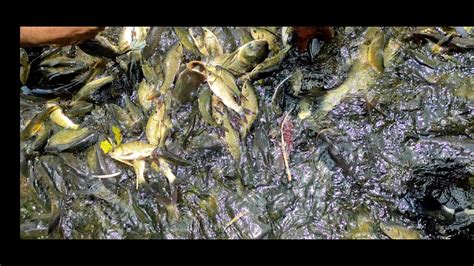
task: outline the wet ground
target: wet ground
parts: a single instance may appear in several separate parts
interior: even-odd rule
[[[164,176],[147,167],[145,177],[149,185],[135,189],[135,174],[132,167],[116,162],[104,154],[104,159],[110,170],[119,169],[123,173],[116,178],[99,179],[92,176],[87,160],[88,153],[94,146],[75,152],[22,151],[20,233],[22,238],[113,239],[152,238],[287,239],[389,238],[383,225],[395,226],[418,232],[422,239],[473,239],[474,216],[462,210],[474,209],[473,164],[474,160],[473,109],[474,55],[471,50],[434,52],[431,42],[418,43],[406,38],[415,28],[384,28],[387,37],[384,73],[376,73],[367,62],[366,28],[335,28],[335,38],[330,42],[323,42],[318,55],[311,61],[308,55],[292,48],[280,68],[261,80],[254,82],[259,102],[258,115],[248,136],[240,141],[242,156],[239,164],[230,156],[219,131],[203,121],[195,104],[174,105],[172,116],[173,127],[167,149],[192,162],[191,166],[172,166],[178,182],[171,186]],[[125,96],[136,102],[136,88],[143,75],[132,70],[119,74],[110,87],[93,98],[94,109],[85,116],[74,118],[77,123],[93,130],[101,141],[111,134],[107,126],[115,123],[105,105],[111,102],[123,107]],[[44,101],[22,95],[20,117],[21,131],[32,116],[44,108]],[[163,31],[158,52],[148,59],[153,65],[161,61],[169,47],[178,40],[170,27]],[[227,53],[241,45],[238,28],[228,27],[235,38],[235,45],[225,39],[222,27],[213,28]],[[292,179],[289,183],[281,146],[281,125],[286,115],[284,132],[289,158],[289,169]],[[146,139],[142,127],[135,131],[123,132],[123,142]],[[295,92],[293,73],[302,71],[301,87]],[[113,40],[121,29],[108,28],[106,35]],[[183,63],[199,58],[185,51]],[[110,62],[106,71],[114,74],[117,68]],[[455,215],[447,215],[443,208],[458,210]],[[62,96],[61,100],[67,103],[71,96]],[[35,56],[35,51],[29,51],[30,58]]]

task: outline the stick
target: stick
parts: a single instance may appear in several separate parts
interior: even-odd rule
[[[286,151],[286,144],[284,140],[284,135],[283,128],[285,124],[288,117],[289,113],[287,113],[284,118],[282,122],[280,130],[281,132],[281,147],[284,161],[285,165],[286,172],[288,179],[289,183],[290,181],[291,183],[292,177],[289,167],[289,162],[288,164],[289,157]]]
[[[275,90],[271,100],[272,105],[273,103],[276,99],[278,92],[279,94],[279,89],[285,82],[286,81],[294,75],[294,73],[291,74],[281,81],[275,88]]]
[[[239,219],[245,215],[249,213],[248,209],[247,211],[241,212],[236,215],[231,221],[226,224],[225,228],[227,228]]]
[[[102,175],[91,175],[92,177],[99,178],[110,178],[118,176],[123,173],[120,170],[119,172],[110,174]]]

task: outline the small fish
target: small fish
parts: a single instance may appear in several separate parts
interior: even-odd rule
[[[169,184],[173,184],[177,178],[172,171],[169,165],[164,159],[160,158],[159,158],[155,161],[158,163],[152,162],[151,167],[156,171],[159,173],[160,173],[166,177],[169,183]]]
[[[169,50],[166,54],[163,62],[164,80],[159,89],[147,98],[149,100],[155,99],[157,97],[161,94],[165,94],[171,87],[179,70],[181,63],[183,52],[183,47],[180,42],[176,42]]]
[[[179,218],[179,213],[177,208],[178,196],[179,192],[177,188],[172,194],[171,196],[171,200],[162,196],[158,194],[157,193],[156,198],[157,202],[165,208],[167,213],[167,221],[170,223],[175,223]]]
[[[226,130],[224,134],[224,138],[230,152],[233,158],[238,162],[240,162],[241,153],[240,148],[240,143],[239,134],[233,127],[228,117],[227,113],[223,113],[223,126]]]
[[[228,87],[222,79],[216,75],[211,72],[207,80],[208,83],[211,90],[214,94],[216,96],[229,108],[233,110],[240,115],[241,118],[245,119],[244,108],[240,105],[237,102],[232,91]]]
[[[130,161],[144,159],[150,157],[152,153],[156,146],[144,142],[136,141],[130,141],[132,142],[125,143],[118,146],[108,153],[112,158],[121,161]]]
[[[133,162],[133,166],[135,171],[136,177],[136,189],[138,190],[140,184],[146,183],[146,181],[144,177],[145,167],[145,161],[143,160],[134,160]]]
[[[172,127],[171,121],[167,113],[168,109],[166,105],[166,101],[162,102],[158,102],[156,106],[156,112],[152,113],[149,118],[146,127],[145,131],[147,138],[148,142],[153,145],[164,146],[167,137],[169,132]]]
[[[203,28],[204,34],[203,38],[204,40],[204,44],[208,53],[209,56],[213,57],[217,56],[221,56],[223,53],[223,49],[218,39],[214,34],[213,32],[206,28]]]
[[[79,101],[86,100],[93,94],[98,90],[104,86],[111,83],[112,82],[114,78],[111,76],[104,76],[106,77],[99,78],[87,83],[73,96],[72,101],[70,105],[75,105],[73,104]]]
[[[232,53],[227,56],[220,65],[228,70],[234,75],[239,76],[251,71],[257,65],[262,62],[267,58],[269,51],[269,46],[267,41],[259,39],[260,40],[254,40],[245,44]]]
[[[21,131],[20,138],[21,140],[25,140],[30,138],[34,136],[42,127],[43,122],[47,119],[52,112],[60,108],[58,107],[60,106],[51,106],[44,111],[39,113],[34,116],[26,126],[22,132]]]
[[[245,114],[247,123],[246,121],[241,128],[240,133],[241,133],[243,138],[245,138],[257,116],[259,110],[258,109],[258,100],[257,96],[255,92],[255,89],[250,81],[246,81],[243,86],[242,89],[242,95],[245,97],[242,97],[242,107],[247,110],[248,110],[252,113],[248,114]]]
[[[280,47],[278,41],[278,37],[272,32],[262,27],[251,27],[250,30],[251,35],[254,40],[258,40],[260,39],[265,40],[269,44],[269,48],[273,53],[277,53],[280,49]]]
[[[215,120],[213,118],[211,112],[211,108],[212,92],[209,88],[206,88],[202,89],[199,95],[198,102],[198,107],[202,117],[208,124],[214,127],[218,127],[219,126]]]
[[[58,104],[50,102],[46,104],[46,107],[50,107],[57,106],[59,107],[55,111],[51,112],[50,117],[51,121],[64,128],[69,129],[78,129],[79,125],[75,123],[68,117],[64,114],[62,109],[61,109]]]
[[[174,32],[175,32],[184,48],[193,53],[197,55],[200,55],[200,53],[198,49],[196,47],[191,39],[191,37],[188,30],[187,31],[185,27],[174,27]]]
[[[421,237],[420,233],[416,230],[403,227],[403,226],[392,224],[380,223],[380,228],[384,234],[385,234],[392,239],[421,239]]]
[[[145,112],[149,110],[150,109],[152,105],[152,101],[147,99],[153,93],[153,89],[148,82],[144,79],[139,83],[137,91],[137,96],[138,102]]]
[[[153,158],[161,158],[170,163],[175,165],[182,166],[190,166],[192,165],[190,161],[184,159],[168,151],[163,147],[157,147],[152,154]]]
[[[385,41],[385,36],[384,32],[380,30],[375,36],[375,37],[371,42],[368,49],[368,62],[372,68],[378,72],[379,73],[383,73],[384,69],[383,53]]]

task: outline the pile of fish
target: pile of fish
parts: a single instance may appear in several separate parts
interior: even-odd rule
[[[124,98],[126,109],[114,104],[107,104],[108,110],[118,122],[118,127],[111,126],[111,132],[121,135],[121,131],[137,133],[145,132],[146,141],[136,140],[123,143],[106,140],[100,142],[101,149],[112,158],[122,163],[133,167],[136,173],[137,186],[144,182],[145,160],[154,158],[152,167],[168,178],[169,183],[173,184],[176,178],[170,168],[170,163],[187,166],[190,164],[166,150],[166,144],[173,127],[170,117],[174,104],[185,104],[194,100],[199,92],[198,106],[202,119],[218,130],[219,134],[223,136],[230,152],[236,161],[240,160],[240,138],[245,138],[258,114],[258,101],[252,81],[257,77],[276,68],[291,46],[282,48],[275,30],[256,27],[250,30],[248,42],[231,53],[224,53],[222,45],[211,30],[204,28],[198,33],[182,28],[174,28],[175,32],[179,38],[168,50],[163,60],[158,66],[160,71],[155,70],[143,59],[142,52],[146,46],[149,27],[125,27],[121,33],[118,48],[101,35],[80,45],[78,55],[74,58],[61,55],[59,49],[55,52],[40,55],[35,62],[28,63],[23,55],[21,74],[21,83],[26,84],[29,70],[38,72],[39,79],[37,87],[23,87],[27,94],[55,96],[66,94],[74,94],[68,104],[59,104],[57,100],[50,100],[45,105],[46,110],[33,117],[22,132],[21,140],[25,141],[34,137],[32,150],[51,152],[77,151],[89,147],[98,141],[97,135],[86,127],[77,124],[70,118],[83,115],[92,110],[93,106],[88,100],[94,93],[112,83],[116,76],[104,73],[106,58],[117,62],[117,57],[126,54],[127,58],[117,64],[126,68],[140,66],[144,77],[136,88],[136,102],[132,102],[128,97]],[[183,49],[196,54],[201,60],[197,61],[183,62]],[[62,128],[49,137],[51,130],[47,120]],[[118,172],[95,176],[101,178],[113,178],[121,174]],[[152,29],[159,32],[160,27]]]
[[[385,71],[393,69],[402,57],[403,38],[394,38],[391,31],[376,27],[369,28],[362,33],[362,41],[351,51],[342,50],[347,58],[338,71],[345,72],[331,86],[312,85],[311,74],[297,66],[287,73],[286,65],[301,64],[301,60],[293,63],[294,54],[309,58],[306,65],[322,59],[332,43],[336,43],[339,30],[329,27],[251,27],[247,28],[209,27],[108,27],[103,33],[79,45],[20,50],[21,113],[20,145],[22,216],[21,232],[24,237],[96,238],[95,230],[106,230],[114,225],[99,217],[97,222],[102,228],[87,228],[79,234],[72,224],[78,223],[66,212],[82,211],[73,206],[78,198],[86,202],[88,197],[105,201],[124,215],[121,219],[127,224],[147,224],[136,230],[136,238],[165,237],[156,213],[165,213],[167,222],[171,225],[197,214],[181,215],[178,204],[186,195],[197,195],[198,206],[210,217],[214,228],[219,207],[218,192],[203,193],[184,187],[190,180],[186,173],[206,176],[207,160],[222,160],[221,145],[226,146],[226,163],[232,165],[230,172],[221,175],[244,176],[244,166],[252,163],[249,154],[256,150],[266,163],[272,160],[264,145],[249,144],[264,138],[257,122],[270,114],[278,126],[268,133],[279,144],[277,157],[288,186],[293,180],[291,156],[296,156],[294,138],[296,121],[327,144],[329,156],[346,176],[353,177],[357,174],[332,140],[334,131],[327,121],[327,115],[350,95],[363,93],[370,112],[384,112],[375,108],[378,98],[365,92],[374,87]],[[474,42],[464,27],[455,27],[442,32],[427,28],[416,29],[404,36],[412,46],[429,41],[433,50],[448,57],[450,53],[472,51]],[[380,230],[389,238],[421,238],[420,234],[396,225],[380,224]],[[438,63],[411,48],[406,53],[427,65],[433,66]],[[95,212],[103,216],[110,211],[92,202],[84,205],[92,208],[82,212]],[[377,238],[355,228],[347,237]],[[142,207],[141,197],[152,197],[158,205]],[[225,228],[236,222],[244,213],[232,214]],[[359,229],[371,223],[359,217]],[[472,100],[472,90],[468,88],[463,93]],[[285,76],[269,86],[268,80],[275,80],[278,75]],[[287,87],[292,100],[284,102]],[[214,237],[225,237],[220,227]],[[242,183],[237,190],[242,196]],[[180,239],[194,235],[179,235]],[[468,216],[473,210],[465,209]],[[274,88],[269,95],[268,88]]]

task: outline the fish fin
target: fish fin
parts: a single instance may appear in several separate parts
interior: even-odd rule
[[[120,162],[128,165],[133,167],[134,165],[127,161],[115,158],[114,159]]]
[[[220,139],[224,138],[224,133],[219,130],[216,130],[216,133],[219,139],[220,137]],[[228,132],[228,130],[223,127],[221,127],[222,130],[226,132]]]
[[[246,124],[247,123],[248,123],[247,119],[245,115],[245,110],[241,115],[240,113],[240,118],[242,122]]]
[[[153,100],[161,95],[162,94],[158,91],[156,91],[152,93],[147,97],[147,100],[151,101],[152,100]]]
[[[224,112],[215,108],[213,108],[213,111],[215,111],[221,115],[222,117],[224,114]]]
[[[220,127],[224,132],[228,133],[230,131],[228,129],[223,126],[220,126]]]
[[[178,201],[179,195],[179,188],[176,188],[172,194],[171,199],[171,204],[176,205]]]
[[[161,195],[157,194],[156,197],[157,202],[165,207],[171,205],[171,200],[168,199]]]
[[[245,114],[250,115],[254,115],[256,114],[252,111],[248,109],[245,108],[243,109]]]
[[[159,147],[156,147],[152,152],[152,158],[156,158],[156,159],[160,157],[161,152]]]
[[[251,71],[250,73],[247,73],[237,79],[236,83],[239,85],[243,85],[245,82],[250,81],[252,76],[253,76],[255,72]]]
[[[248,101],[248,98],[242,94],[240,94],[240,102],[242,102],[242,100],[247,101]]]
[[[61,215],[60,212],[59,208],[56,206],[52,208],[51,215],[48,227],[48,235],[52,234],[56,229],[58,227]]]

